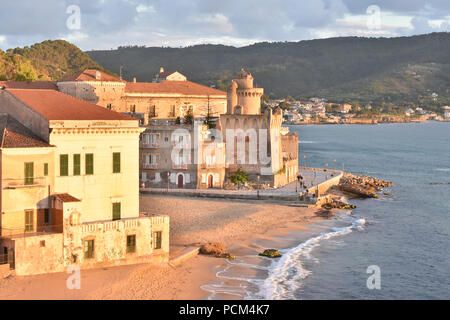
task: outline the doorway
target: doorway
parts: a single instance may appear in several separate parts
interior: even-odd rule
[[[178,188],[181,189],[183,188],[184,180],[184,178],[182,174],[178,175]]]
[[[213,175],[209,175],[208,178],[208,188],[213,188],[214,186],[214,180]]]

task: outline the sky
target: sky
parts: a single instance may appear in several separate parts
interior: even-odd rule
[[[186,0],[16,0],[2,2],[0,8],[0,48],[4,49],[27,46],[49,39],[63,39],[75,44],[84,50],[101,49],[112,49],[126,45],[179,47],[206,43],[243,46],[262,41],[294,41],[345,36],[388,37],[405,36],[450,30],[450,0],[444,0]]]

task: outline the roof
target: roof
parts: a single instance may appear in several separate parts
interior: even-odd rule
[[[40,90],[32,89],[28,90],[22,89],[6,89],[18,99],[42,115],[49,120],[132,120],[137,121],[134,118],[96,105],[60,92],[53,90]]]
[[[0,81],[0,87],[2,87],[14,89],[40,89],[45,90],[43,89],[54,90],[58,90],[56,83],[49,81],[37,81],[33,82],[11,81]]]
[[[37,136],[30,130],[23,125],[18,121],[11,116],[4,113],[0,113],[0,148],[24,148],[47,147],[52,147],[52,146]]]
[[[156,75],[159,78],[166,78],[167,76],[171,76],[170,75],[175,73],[177,71],[169,71],[165,72],[161,72]]]
[[[74,197],[67,193],[62,193],[60,194],[53,194],[52,196],[57,199],[63,202],[81,202],[81,200]]]
[[[78,81],[101,81],[120,82],[124,82],[120,78],[110,75],[102,71],[101,71],[94,69],[85,69],[74,74],[68,75],[64,77],[59,81],[61,82]],[[97,73],[99,74],[99,79],[95,78]]]
[[[189,81],[169,81],[165,80],[160,83],[139,83],[127,82],[126,84],[125,91],[128,93],[167,93],[172,94],[195,95],[226,95],[227,93],[223,91],[199,84]]]

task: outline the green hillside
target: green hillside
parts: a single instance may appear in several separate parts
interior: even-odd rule
[[[448,102],[450,81],[450,33],[434,33],[420,36],[392,38],[366,38],[356,37],[334,38],[295,42],[261,43],[239,48],[220,45],[203,45],[181,48],[139,47],[120,47],[116,50],[86,52],[90,57],[108,69],[118,72],[122,64],[124,78],[130,80],[135,77],[140,81],[151,81],[154,74],[163,66],[168,70],[177,70],[187,75],[188,79],[208,85],[215,85],[223,89],[234,74],[242,68],[246,68],[254,75],[258,86],[264,87],[267,93],[275,97],[284,97],[288,95],[299,97],[321,96],[338,101],[357,101],[361,103],[402,102],[419,102],[429,97],[434,92],[438,93],[442,103]]]
[[[46,80],[58,80],[65,75],[73,73],[86,68],[96,68],[105,71],[99,64],[95,62],[85,53],[76,46],[63,40],[59,40],[53,41],[49,40],[41,43],[35,44],[29,47],[10,49],[5,52],[0,50],[0,80],[14,80],[23,81]]]

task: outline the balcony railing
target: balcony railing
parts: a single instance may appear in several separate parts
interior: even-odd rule
[[[141,147],[148,148],[159,148],[159,143],[157,142],[149,143],[141,142]]]
[[[14,189],[25,188],[42,187],[46,185],[46,179],[42,177],[32,177],[34,178],[12,179],[3,179],[3,184],[6,189]]]
[[[173,164],[173,168],[176,169],[187,169],[188,167],[188,165],[186,164]]]
[[[144,169],[156,169],[158,168],[158,164],[156,163],[144,163],[143,166]]]

